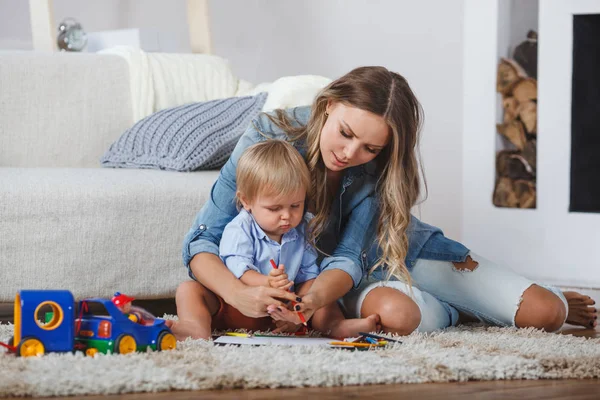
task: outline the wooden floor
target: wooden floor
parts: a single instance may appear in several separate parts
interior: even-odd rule
[[[313,398],[322,399],[342,399],[347,400],[353,398],[378,399],[399,398],[428,400],[439,399],[447,400],[488,399],[517,399],[521,400],[532,399],[600,399],[600,382],[591,380],[579,381],[568,380],[552,381],[538,381],[500,381],[438,384],[408,384],[361,386],[352,386],[329,388],[277,389],[208,391],[196,392],[171,392],[108,396],[87,396],[86,400],[101,398],[112,400],[129,400],[133,399],[152,400],[179,400],[202,399],[228,400],[233,399],[284,399],[289,400]],[[70,400],[74,398],[52,398],[52,400]]]
[[[337,387],[330,388],[271,389],[249,390],[227,390],[148,393],[106,396],[86,396],[86,400],[105,398],[112,400],[131,400],[135,399],[152,400],[175,400],[208,399],[224,400],[235,399],[275,399],[284,398],[288,400],[312,398],[325,399],[338,399],[361,398],[374,399],[395,398],[442,399],[447,400],[456,399],[465,400],[470,398],[483,399],[517,399],[521,400],[532,399],[600,399],[600,380],[537,380],[533,381],[493,381],[460,383],[406,384]],[[560,333],[593,338],[600,338],[600,327],[595,330],[579,328],[567,325]],[[163,315],[150,304],[144,304],[156,314]],[[73,400],[73,397],[55,397],[51,400]],[[11,320],[11,318],[5,314],[5,320]]]

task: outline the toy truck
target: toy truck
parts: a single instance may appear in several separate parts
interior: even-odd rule
[[[106,354],[125,354],[137,351],[142,352],[149,348],[156,351],[172,350],[176,348],[176,340],[163,319],[155,318],[146,312],[143,324],[133,321],[108,299],[92,298],[79,301],[76,311],[74,298],[71,292],[66,290],[21,290],[16,295],[14,305],[14,335],[9,344],[15,351],[18,356],[36,356],[51,352],[64,352],[83,351],[86,355],[93,356],[99,352]],[[90,311],[92,307],[103,310],[103,315],[95,315]],[[43,312],[45,318],[40,317]]]

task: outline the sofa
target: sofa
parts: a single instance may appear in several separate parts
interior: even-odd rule
[[[140,299],[172,297],[178,284],[188,278],[181,257],[181,243],[196,214],[206,200],[220,171],[195,171],[187,173],[149,169],[123,169],[101,168],[99,160],[108,148],[124,131],[141,118],[161,109],[188,103],[251,94],[267,90],[268,99],[263,110],[307,104],[329,80],[321,77],[289,77],[270,83],[255,85],[236,78],[226,61],[215,56],[184,54],[148,54],[132,49],[118,49],[98,54],[0,52],[0,302],[11,302],[19,289],[69,289],[78,299],[92,296],[109,297],[117,290]]]

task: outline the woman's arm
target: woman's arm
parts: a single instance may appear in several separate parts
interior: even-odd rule
[[[358,287],[364,272],[366,255],[375,241],[378,212],[378,204],[375,196],[371,195],[366,197],[353,209],[349,215],[337,246],[332,255],[323,259],[321,263],[321,272],[308,292],[303,298],[301,309],[309,313],[335,301],[344,295],[353,287]]]
[[[331,269],[323,272],[316,278],[306,294],[302,296],[301,309],[306,315],[309,319],[316,310],[334,302],[345,295],[353,286],[353,280],[349,274],[339,269]]]

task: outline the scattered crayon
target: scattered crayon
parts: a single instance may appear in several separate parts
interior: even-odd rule
[[[244,333],[230,332],[226,332],[225,335],[228,336],[242,337],[246,337],[248,338],[253,337],[251,336],[253,335]]]
[[[361,335],[366,337],[370,337],[375,339],[388,341],[393,342],[402,343],[401,341],[392,339],[377,335],[369,333],[361,332],[357,332]]]

